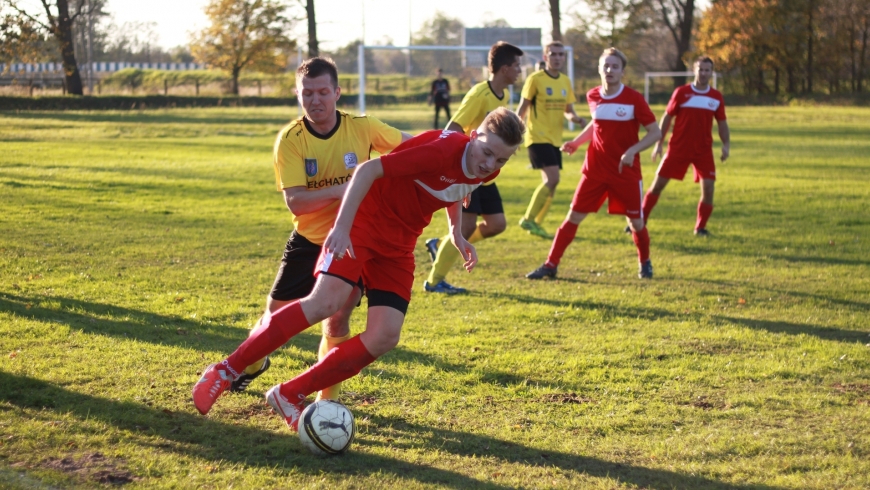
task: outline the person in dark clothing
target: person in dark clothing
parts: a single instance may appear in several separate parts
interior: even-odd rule
[[[446,119],[448,123],[451,119],[449,104],[450,100],[450,85],[448,80],[443,77],[442,69],[437,69],[437,78],[432,82],[429,100],[430,104],[434,103],[435,106],[434,129],[439,129],[439,114],[442,107],[446,113]]]

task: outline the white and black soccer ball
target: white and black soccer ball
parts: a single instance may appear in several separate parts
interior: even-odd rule
[[[310,405],[304,409],[300,417],[299,426],[299,436],[303,445],[313,453],[319,455],[332,455],[342,453],[349,448],[355,436],[356,430],[353,416],[349,409],[339,402],[332,400],[321,400]]]

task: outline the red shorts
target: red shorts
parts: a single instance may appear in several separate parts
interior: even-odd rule
[[[712,151],[695,155],[694,157],[672,157],[669,151],[665,154],[660,165],[656,173],[660,177],[671,179],[676,179],[682,181],[690,164],[693,166],[694,174],[694,182],[697,183],[702,179],[709,180],[715,180],[716,176],[715,162]]]
[[[621,214],[633,219],[643,219],[642,211],[643,187],[643,180],[610,183],[593,179],[584,174],[581,178],[572,200],[571,209],[579,213],[597,213],[606,199],[608,200],[608,214]]]
[[[315,276],[323,273],[339,277],[352,284],[356,284],[360,277],[367,290],[377,290],[391,292],[409,302],[414,278],[415,262],[413,252],[390,254],[385,254],[379,250],[368,247],[364,244],[354,243],[353,248],[356,258],[352,258],[347,253],[340,261],[322,249],[314,272]]]

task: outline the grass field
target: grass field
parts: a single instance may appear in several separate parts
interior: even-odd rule
[[[602,214],[587,218],[563,260],[558,281],[529,282],[522,276],[543,262],[550,244],[514,226],[539,179],[522,150],[498,179],[511,227],[501,236],[478,244],[482,264],[471,275],[456,270],[447,280],[470,289],[466,296],[446,297],[420,292],[430,259],[418,246],[415,292],[399,347],[345,384],[345,401],[356,416],[360,434],[348,455],[324,459],[311,456],[264,403],[262,393],[316,361],[317,328],[301,334],[273,356],[273,367],[245,393],[223,396],[207,418],[196,414],[189,392],[204,365],[222,359],[242,341],[264,305],[291,223],[272,178],[271,149],[275,133],[296,109],[226,109],[88,113],[0,113],[0,488],[85,488],[113,484],[152,488],[733,488],[870,488],[870,235],[869,109],[736,107],[728,113],[733,136],[731,160],[721,166],[709,240],[691,235],[699,189],[688,181],[671,183],[650,220],[655,279],[638,281],[635,251],[621,218]],[[567,209],[583,158],[569,157],[546,228],[554,231]],[[406,130],[425,129],[429,108],[372,108],[372,113]],[[447,230],[442,211],[421,240]],[[648,183],[654,170],[646,153],[642,156]],[[354,315],[353,331],[361,330],[364,308]]]

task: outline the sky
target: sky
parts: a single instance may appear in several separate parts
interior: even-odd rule
[[[486,20],[505,19],[511,27],[540,27],[546,42],[550,29],[550,19],[545,0],[479,0],[472,2],[460,0],[315,0],[318,39],[323,50],[332,50],[365,36],[365,44],[384,44],[387,37],[392,39],[394,45],[408,45],[409,29],[415,32],[439,10],[448,16],[460,19],[466,27],[478,27]],[[115,24],[120,25],[126,22],[154,22],[159,44],[166,48],[188,44],[188,32],[203,28],[207,21],[203,11],[208,0],[107,0],[106,10],[113,15]],[[306,43],[306,24],[301,21],[297,38],[302,44]],[[291,3],[297,0],[286,0]]]

